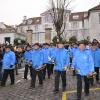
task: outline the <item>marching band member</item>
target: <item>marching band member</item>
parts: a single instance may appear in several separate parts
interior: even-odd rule
[[[77,44],[73,44],[73,47],[71,49],[71,55],[72,57],[71,62],[73,60],[75,52],[76,52],[78,47]],[[76,74],[74,69],[73,72],[73,76],[77,75]]]
[[[77,100],[81,100],[82,88],[82,79],[84,78],[85,85],[84,90],[86,96],[90,95],[89,94],[89,76],[90,78],[93,74],[94,70],[94,64],[92,56],[90,50],[88,50],[87,51],[86,46],[84,42],[85,41],[81,41],[79,44],[79,47],[77,51],[75,52],[73,60],[73,66],[76,71],[77,77]]]
[[[52,58],[54,59],[55,63],[54,69],[55,75],[55,86],[54,93],[58,93],[59,91],[59,83],[60,77],[61,75],[62,81],[62,90],[65,91],[66,89],[66,67],[70,66],[69,65],[69,55],[67,51],[64,47],[64,44],[61,42],[59,42],[57,46],[57,50],[56,48],[55,53],[53,53]]]
[[[2,47],[0,47],[0,82],[2,79],[2,65],[3,53]]]
[[[32,75],[31,84],[31,88],[35,88],[36,75],[37,76],[38,74],[39,84],[42,85],[43,85],[43,72],[42,74],[43,70],[42,72],[43,66],[43,54],[40,48],[40,47],[39,43],[35,43],[34,46],[34,50],[32,52]]]
[[[10,75],[11,83],[11,85],[13,85],[15,81],[14,72],[14,70],[15,66],[14,68],[16,60],[15,54],[12,50],[11,52],[11,47],[10,46],[6,46],[5,49],[5,53],[3,57],[3,70],[4,70],[2,79],[1,84],[1,86],[5,86],[8,76],[9,75]]]
[[[92,43],[92,48],[91,49],[94,62],[94,64],[96,75],[96,83],[99,84],[100,84],[99,81],[99,76],[100,62],[100,49],[98,47],[98,43]],[[93,82],[92,80],[92,84],[93,86]]]
[[[32,67],[32,63],[31,65],[32,61],[31,63],[32,57],[32,52],[31,54],[32,50],[31,52],[31,46],[29,44],[26,48],[26,50],[24,54],[25,64],[24,79],[26,79],[27,81],[28,69],[30,69],[30,77],[32,75],[31,71]]]
[[[43,79],[45,80],[46,73],[46,69],[48,74],[48,79],[50,79],[51,71],[51,62],[49,60],[51,57],[51,53],[50,44],[46,43],[45,42],[44,47],[42,50],[43,52],[43,56],[44,60],[43,58],[44,62],[45,66],[46,65],[44,69],[43,70]]]

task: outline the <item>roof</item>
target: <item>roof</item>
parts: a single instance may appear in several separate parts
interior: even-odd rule
[[[100,4],[94,7],[89,10],[90,11],[100,10]]]
[[[24,22],[20,24],[17,26],[29,25],[34,25],[41,24],[41,17],[32,17],[34,18],[29,18],[29,19],[22,21]]]
[[[4,24],[6,28],[12,28],[13,29],[15,27],[8,25]]]
[[[4,24],[5,28],[0,28],[0,33],[2,33],[9,32],[7,33],[12,32],[16,32],[16,30],[14,26],[8,25],[7,25],[3,23],[3,26]]]
[[[76,13],[71,13],[70,18],[69,16],[69,21],[81,21],[88,18],[88,12],[74,12]]]

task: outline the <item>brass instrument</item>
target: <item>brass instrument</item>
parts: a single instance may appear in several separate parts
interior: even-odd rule
[[[40,71],[44,69],[46,65],[45,63],[44,65],[40,66],[40,68],[39,69],[35,69],[36,71]]]

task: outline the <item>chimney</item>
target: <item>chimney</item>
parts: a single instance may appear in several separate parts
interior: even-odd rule
[[[27,16],[25,16],[24,15],[23,20],[27,20]]]

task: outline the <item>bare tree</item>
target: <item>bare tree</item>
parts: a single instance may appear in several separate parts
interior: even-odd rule
[[[53,23],[55,28],[56,33],[57,31],[57,36],[60,41],[61,37],[61,36],[65,30],[66,26],[66,22],[69,16],[68,17],[69,13],[68,15],[69,11],[68,8],[70,4],[72,1],[73,0],[50,0],[50,10],[49,11],[51,12],[49,12],[52,18]]]

